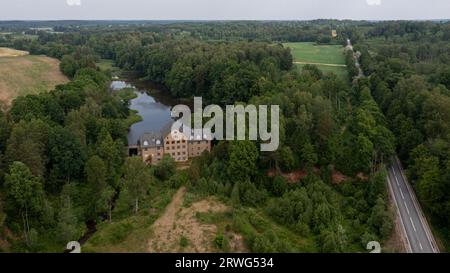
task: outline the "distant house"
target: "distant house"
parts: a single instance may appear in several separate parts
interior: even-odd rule
[[[172,130],[172,122],[163,127],[163,128],[160,132],[154,133],[154,132],[143,134],[138,141],[138,155],[142,156],[143,161],[150,165],[155,165],[162,159],[164,155],[169,155],[177,162],[183,162],[187,161],[191,158],[200,156],[205,151],[211,151],[211,138],[204,134],[202,130],[193,129],[189,128],[189,132],[185,134],[181,128]]]
[[[336,38],[338,35],[336,30],[332,30],[331,33],[332,38]]]

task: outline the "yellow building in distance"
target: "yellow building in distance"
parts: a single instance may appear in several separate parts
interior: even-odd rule
[[[336,38],[338,36],[337,32],[338,31],[333,29],[331,32],[332,38]]]

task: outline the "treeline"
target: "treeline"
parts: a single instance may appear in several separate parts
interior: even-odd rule
[[[400,27],[398,24],[385,24],[382,28],[371,31],[372,35],[383,35],[385,40],[382,44],[372,43],[371,39],[366,40],[358,45],[362,52],[361,63],[365,72],[370,76],[370,84],[371,92],[390,122],[390,128],[397,138],[397,150],[400,157],[407,167],[409,177],[414,185],[420,201],[431,214],[437,226],[442,228],[445,240],[448,241],[448,230],[450,215],[450,148],[450,84],[450,49],[447,41],[449,28],[448,24],[416,23],[407,28],[404,24],[399,30],[391,31]]]
[[[442,40],[448,41],[450,38],[450,23],[447,21],[433,21],[435,22],[429,21],[422,22],[418,21],[389,21],[387,22],[382,22],[375,24],[367,32],[367,38],[378,37],[382,37],[387,40],[395,37],[395,38],[399,37],[414,41],[431,42]]]
[[[23,46],[19,48],[36,52],[43,52],[51,56],[62,59],[61,68],[66,75],[71,76],[78,68],[94,66],[99,57],[114,60],[115,64],[123,69],[136,71],[143,77],[154,82],[165,85],[174,97],[181,97],[202,96],[206,101],[224,104],[239,101],[248,101],[251,97],[264,93],[264,82],[277,81],[282,72],[292,69],[292,57],[289,50],[278,44],[274,44],[254,42],[207,42],[194,39],[179,37],[175,35],[165,36],[155,33],[115,33],[104,35],[83,37],[83,35],[70,33],[65,36],[67,40],[59,36],[51,36],[57,40],[41,39],[30,43],[34,46]],[[70,43],[69,47],[63,46],[66,41]],[[61,51],[64,47],[65,52]]]
[[[38,28],[52,28],[53,31],[74,34],[82,32],[100,34],[107,32],[114,32],[118,31],[122,32],[159,33],[165,35],[173,35],[179,37],[188,37],[200,40],[240,41],[289,42],[311,42],[340,43],[346,40],[340,37],[336,39],[331,39],[331,30],[345,31],[350,26],[362,26],[371,25],[371,23],[362,21],[316,20],[312,21],[220,21],[198,22],[168,21],[76,21],[48,22],[0,22],[0,30],[6,32],[24,32],[36,35],[45,35],[49,33]],[[29,28],[37,28],[32,30]]]
[[[273,45],[258,43],[209,43],[192,40],[175,41],[171,40],[139,48],[135,52],[134,56],[127,50],[118,50],[115,55],[116,63],[122,67],[129,67],[140,72],[149,80],[163,84],[168,87],[173,97],[181,97],[202,96],[206,101],[224,104],[234,103],[236,101],[247,101],[252,97],[264,93],[264,83],[280,78],[280,71],[289,70],[292,66],[292,58],[290,51],[279,45]]]

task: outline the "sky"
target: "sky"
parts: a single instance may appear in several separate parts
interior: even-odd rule
[[[101,20],[117,19],[124,20],[226,20],[295,20],[328,19],[401,20],[450,19],[450,0],[0,0],[0,20],[66,20],[77,19],[90,20],[94,19]]]

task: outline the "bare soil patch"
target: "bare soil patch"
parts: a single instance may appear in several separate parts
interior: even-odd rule
[[[299,169],[301,170],[297,170],[288,173],[278,172],[275,170],[271,170],[268,172],[268,176],[271,177],[275,177],[276,175],[280,175],[286,179],[289,183],[297,183],[308,175],[307,171],[303,169]],[[340,172],[334,169],[332,173],[332,180],[334,184],[339,184],[349,179],[350,178],[346,176]],[[313,172],[316,174],[320,174],[320,170],[317,168],[313,168]]]
[[[219,251],[214,245],[214,240],[217,233],[217,226],[213,224],[200,223],[195,214],[209,212],[216,213],[220,213],[228,211],[228,207],[212,197],[194,203],[189,207],[183,207],[184,195],[187,189],[181,188],[175,195],[172,201],[167,207],[163,215],[153,224],[150,238],[148,242],[148,252],[155,253],[173,253],[177,252],[196,253],[213,253]],[[241,235],[232,233],[230,236],[232,238],[229,243],[231,252],[244,252],[246,251],[243,239]],[[187,245],[180,244],[181,238],[185,238]]]
[[[348,177],[343,174],[340,172],[336,170],[333,170],[332,176],[332,180],[334,184],[339,184],[349,179],[348,178]]]
[[[288,173],[278,172],[275,170],[271,170],[268,172],[268,176],[270,177],[274,177],[278,175],[280,175],[288,181],[288,182],[293,183],[297,183],[302,179],[306,177],[308,173],[304,170],[298,170],[291,172]]]

